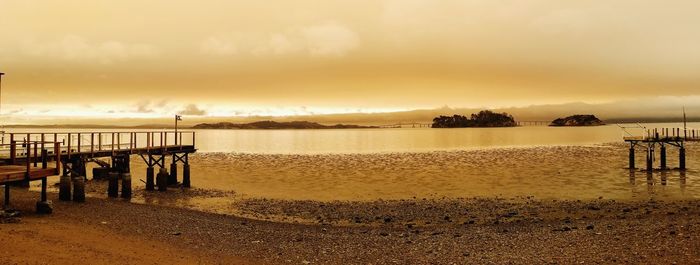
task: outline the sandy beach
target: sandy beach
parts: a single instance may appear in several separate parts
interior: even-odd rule
[[[647,264],[670,263],[687,264],[700,262],[700,201],[662,201],[622,202],[603,198],[587,201],[565,201],[539,200],[535,198],[416,200],[362,202],[336,202],[257,200],[242,201],[238,205],[243,217],[210,213],[179,208],[146,204],[135,204],[119,199],[88,198],[86,203],[60,202],[53,196],[55,214],[41,217],[32,213],[36,193],[16,190],[14,206],[24,213],[20,220],[3,219],[0,229],[5,237],[0,253],[2,264],[72,264],[87,260],[95,264],[403,264],[564,263],[626,263]]]
[[[695,171],[690,170],[681,175],[678,171],[630,174],[623,166],[624,149],[617,145],[515,148],[446,152],[367,154],[280,155],[204,153],[193,156],[193,189],[172,188],[165,192],[146,192],[137,180],[132,200],[105,198],[106,182],[93,180],[87,181],[88,200],[84,203],[62,202],[57,200],[55,192],[49,194],[55,206],[53,215],[40,216],[33,213],[37,189],[13,189],[13,206],[23,212],[21,219],[5,218],[0,228],[5,237],[0,260],[4,264],[72,264],[86,260],[107,264],[417,264],[550,263],[554,264],[589,263],[700,263],[700,201],[696,192]],[[227,171],[210,171],[213,164],[222,165]],[[543,161],[542,154],[559,158]]]

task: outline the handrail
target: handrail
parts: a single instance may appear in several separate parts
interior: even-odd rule
[[[632,136],[630,133],[630,137],[623,137],[626,139],[637,139],[648,140],[652,139],[659,140],[700,140],[700,129],[693,129],[673,127],[664,127],[660,128],[654,128],[644,129],[642,135],[638,136]]]
[[[97,152],[121,152],[126,151],[133,153],[138,149],[144,149],[148,150],[157,149],[164,149],[180,148],[181,151],[187,146],[194,146],[196,138],[196,131],[182,131],[167,130],[163,131],[128,131],[108,132],[100,131],[92,132],[88,131],[70,132],[13,132],[9,133],[11,142],[16,142],[16,140],[35,142],[45,145],[57,142],[61,143],[60,152],[65,153],[69,159],[75,153],[88,154],[92,156]],[[31,141],[31,139],[43,139],[43,141]]]

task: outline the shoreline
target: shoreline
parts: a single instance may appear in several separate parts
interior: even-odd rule
[[[546,200],[524,197],[517,200],[488,198],[455,200],[417,200],[332,203],[308,201],[247,200],[238,205],[247,214],[254,213],[258,215],[255,219],[231,215],[208,213],[176,207],[132,203],[118,199],[88,198],[85,203],[60,202],[52,192],[49,197],[54,201],[54,215],[40,216],[33,213],[34,193],[18,189],[13,193],[14,206],[25,213],[19,224],[0,224],[0,231],[9,232],[11,240],[30,240],[34,243],[46,240],[54,244],[78,247],[79,254],[72,256],[61,251],[50,251],[36,257],[23,255],[22,245],[5,247],[0,259],[21,263],[42,263],[40,259],[51,258],[60,263],[87,259],[102,262],[132,263],[147,262],[149,258],[183,264],[193,260],[206,264],[356,264],[379,263],[419,264],[536,263],[610,263],[614,262],[657,263],[661,262],[700,263],[700,200],[626,202],[604,199],[588,201]],[[140,256],[154,248],[159,249],[154,256]],[[171,196],[166,193],[153,193],[154,198]],[[74,238],[69,231],[80,231],[81,235]]]

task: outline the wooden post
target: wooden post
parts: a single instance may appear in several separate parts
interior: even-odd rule
[[[98,133],[98,151],[102,151],[102,133]]]
[[[652,172],[653,170],[653,150],[650,145],[647,150],[647,154],[646,161],[647,162],[646,169],[648,172]]]
[[[29,142],[27,142],[26,145],[27,145],[26,148],[26,180],[30,179],[29,178],[30,169],[31,163],[31,147],[29,146]]]
[[[34,148],[33,153],[34,151],[33,155],[34,153],[33,166],[36,167],[37,167],[38,163],[38,159],[37,155],[38,151],[38,146],[39,144],[35,142],[34,144]]]
[[[666,156],[666,148],[664,144],[661,144],[660,151],[660,164],[661,162],[660,168],[661,170],[665,170],[667,169]]]
[[[132,193],[131,182],[131,177],[130,172],[123,172],[121,178],[122,176],[122,190],[121,197],[124,198],[131,198]]]
[[[60,178],[59,191],[59,200],[64,201],[70,201],[71,199],[71,178],[67,169],[65,166],[63,170],[63,174]]]
[[[183,168],[183,181],[182,183],[183,187],[188,188],[191,186],[190,175],[190,166],[188,160],[188,154],[186,153],[184,159],[185,157]]]
[[[111,147],[112,155],[114,155],[114,148],[115,150],[114,146],[115,138],[114,140],[115,136],[114,133],[111,133],[111,141],[110,143]]]
[[[10,145],[11,143],[10,150],[10,156],[11,164],[13,164],[13,166],[16,162],[16,143],[14,139],[14,134],[10,134]]]
[[[94,157],[94,146],[95,148],[94,142],[94,138],[95,134],[93,133],[91,133],[90,148],[91,157]]]
[[[52,212],[52,208],[51,204],[47,199],[46,191],[47,189],[47,181],[46,177],[45,177],[41,179],[41,197],[40,201],[36,203],[36,212],[39,214],[51,214]]]
[[[117,133],[117,150],[121,150],[121,133]]]
[[[42,169],[47,169],[48,167],[48,151],[46,149],[42,149],[41,157],[42,163]]]
[[[168,173],[166,169],[162,167],[159,169],[159,173],[157,174],[156,183],[157,186],[159,191],[167,191],[167,183]]]
[[[114,172],[114,168],[112,172],[111,170],[108,175],[108,196],[111,197],[118,197],[118,181],[119,173],[115,171]]]
[[[686,169],[686,157],[685,150],[684,146],[681,146],[679,152],[679,169],[684,170]]]
[[[632,143],[630,148],[629,151],[629,169],[634,170],[635,168],[635,154],[634,143]]]
[[[41,135],[41,149],[44,150],[45,148],[45,135],[43,132]]]
[[[61,168],[60,163],[61,165],[61,160],[60,143],[56,141],[55,143],[54,141],[54,151],[56,167],[56,174],[59,174]]]
[[[148,166],[146,170],[146,190],[148,191],[152,191],[155,189],[154,176],[154,169],[152,165],[152,164]],[[151,160],[153,159],[148,159]]]
[[[68,133],[67,146],[67,154],[69,160],[71,157],[71,133]]]
[[[78,140],[77,138],[77,152],[79,153],[81,152],[81,148],[82,144],[81,146],[82,140],[81,133],[78,133],[77,136]]]
[[[84,202],[85,200],[85,187],[84,176],[77,176],[73,178],[73,201],[76,202]]]

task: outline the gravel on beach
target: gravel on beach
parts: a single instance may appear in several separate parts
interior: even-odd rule
[[[13,194],[14,206],[25,213],[17,224],[0,224],[0,231],[20,226],[25,222],[50,226],[65,223],[75,223],[88,230],[96,227],[116,236],[149,240],[202,255],[222,258],[201,261],[205,263],[231,263],[226,257],[234,257],[244,264],[421,264],[548,263],[554,264],[589,263],[700,263],[700,200],[672,201],[616,201],[603,198],[583,201],[542,200],[530,197],[508,199],[490,198],[446,199],[419,199],[390,201],[348,202],[291,201],[258,199],[238,201],[239,216],[203,212],[175,207],[147,204],[135,204],[119,199],[88,198],[86,203],[59,202],[53,193],[50,197],[54,202],[54,215],[40,216],[31,213],[37,193],[18,191]],[[2,253],[9,256],[18,253]]]

